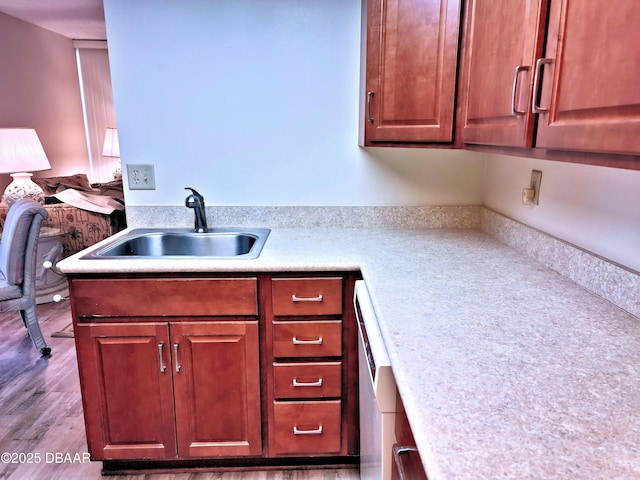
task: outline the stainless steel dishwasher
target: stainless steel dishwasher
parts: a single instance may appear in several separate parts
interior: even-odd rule
[[[364,281],[357,281],[355,285],[354,303],[358,324],[359,380],[360,452],[360,475],[362,480],[390,480],[393,457],[392,451],[395,437],[396,386],[388,355],[380,331],[374,310]]]

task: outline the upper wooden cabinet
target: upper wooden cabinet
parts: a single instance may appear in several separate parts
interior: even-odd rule
[[[536,147],[550,151],[570,151],[606,154],[640,154],[640,64],[637,60],[640,31],[635,27],[640,14],[640,4],[635,0],[622,0],[581,2],[573,0],[513,0],[497,2],[493,0],[469,0],[466,31],[464,74],[463,142],[476,144],[522,147]]]
[[[599,152],[640,154],[640,30],[637,23],[640,18],[640,3],[636,0],[581,1],[551,0],[545,58],[547,63],[541,62],[538,73],[543,77],[541,97],[538,103],[539,116],[536,146],[551,149],[561,149]]]
[[[536,60],[542,55],[547,4],[547,0],[469,0],[466,21],[467,41],[465,71],[462,81],[466,88],[463,129],[463,138],[466,143],[522,147],[532,147],[535,115],[531,111],[534,72]]]
[[[365,83],[361,95],[364,135],[360,142],[365,145],[374,145],[378,142],[450,142],[453,138],[453,126],[455,103],[461,0],[363,0],[363,17],[366,21],[366,32]]]

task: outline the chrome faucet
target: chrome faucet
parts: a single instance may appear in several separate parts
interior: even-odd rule
[[[186,190],[190,190],[192,192],[185,200],[185,206],[194,209],[195,221],[194,232],[203,233],[208,232],[204,197],[194,189],[190,187],[185,187]]]

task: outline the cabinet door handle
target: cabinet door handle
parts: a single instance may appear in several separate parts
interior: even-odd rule
[[[295,377],[292,382],[293,387],[321,387],[323,384],[323,380],[324,379],[320,378],[316,381],[312,382],[299,382]]]
[[[540,80],[543,68],[544,65],[553,63],[553,59],[547,58],[541,58],[536,61],[536,65],[534,73],[534,80],[532,100],[532,113],[547,113],[549,109],[540,107],[537,100],[540,93],[541,84]]]
[[[164,362],[163,353],[164,343],[160,343],[158,344],[159,356],[160,372],[165,372],[167,367],[166,366]]]
[[[315,340],[300,340],[296,338],[298,337],[293,337],[292,340],[293,345],[320,345],[324,342],[322,336]]]
[[[511,107],[511,111],[512,115],[524,115],[528,112],[524,111],[518,110],[516,104],[516,99],[518,87],[518,80],[521,72],[530,70],[529,66],[517,66],[515,69],[512,91]]]
[[[322,302],[323,300],[323,295],[321,294],[315,297],[299,297],[295,294],[293,294],[292,297],[292,301],[295,302]]]
[[[371,115],[371,100],[375,92],[371,91],[367,91],[367,119],[369,123],[373,123],[374,121],[373,117]]]
[[[418,452],[417,448],[413,447],[405,446],[395,446],[393,450],[395,464],[396,464],[399,475],[399,480],[408,480],[404,473],[404,469],[402,466],[402,462],[399,456],[408,454],[412,452]]]
[[[180,372],[181,368],[181,365],[180,365],[178,353],[179,343],[174,343],[173,348],[174,346],[175,366],[175,370],[176,372]]]
[[[322,434],[323,430],[323,428],[321,424],[317,429],[307,430],[299,430],[296,425],[293,427],[293,431],[294,435],[318,435]]]

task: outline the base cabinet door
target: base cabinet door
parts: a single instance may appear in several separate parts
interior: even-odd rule
[[[79,325],[76,329],[80,375],[84,398],[85,420],[90,454],[94,460],[161,459],[261,455],[261,433],[258,322],[201,322],[102,324]]]
[[[125,324],[101,324],[79,325],[74,328],[78,352],[79,373],[83,392],[83,403],[88,445],[93,460],[142,458],[155,459],[174,458],[176,449],[176,442],[172,376],[168,366],[170,361],[168,324],[164,323]]]
[[[260,455],[262,450],[261,439],[260,384],[258,349],[258,322],[240,322],[230,323],[202,322],[171,324],[171,337],[173,360],[172,367],[175,387],[176,418],[178,441],[178,455],[181,458]]]

